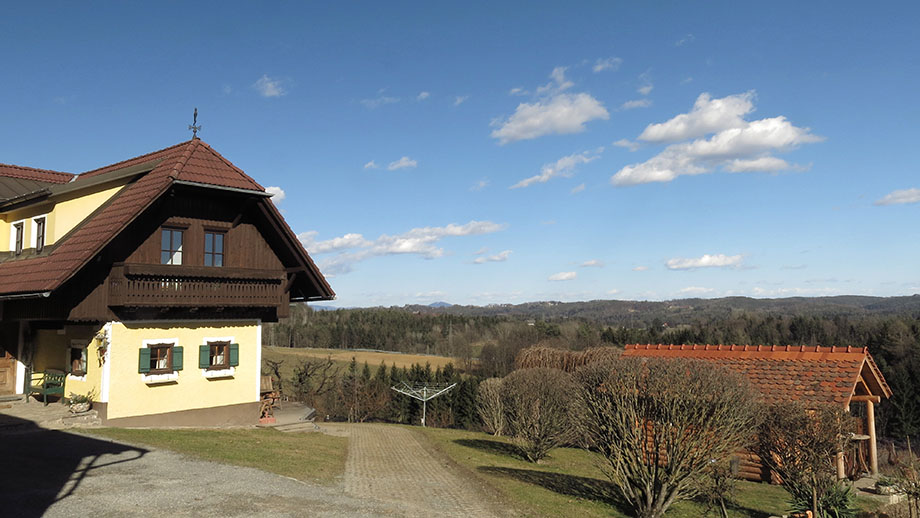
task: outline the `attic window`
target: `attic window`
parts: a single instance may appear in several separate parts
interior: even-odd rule
[[[23,248],[24,226],[23,221],[14,224],[15,240],[14,249],[16,255],[21,255]]]
[[[182,265],[182,252],[183,230],[177,229],[163,228],[161,240],[161,264]]]
[[[41,253],[43,249],[45,244],[46,224],[46,219],[47,218],[43,217],[33,219],[35,235],[35,253]]]

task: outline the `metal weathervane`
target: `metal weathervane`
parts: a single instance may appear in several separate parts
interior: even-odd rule
[[[426,417],[427,401],[432,399],[447,392],[456,386],[456,383],[450,384],[443,383],[439,384],[415,384],[411,386],[404,382],[402,387],[394,386],[390,388],[395,391],[423,402],[423,411],[420,424],[424,427]]]
[[[201,125],[197,125],[197,106],[194,110],[193,119],[193,124],[188,126],[188,129],[192,131],[193,133],[193,139],[197,138],[197,132],[201,129]]]

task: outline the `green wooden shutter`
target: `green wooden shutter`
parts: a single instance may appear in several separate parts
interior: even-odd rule
[[[172,367],[174,371],[178,371],[183,369],[183,363],[184,351],[182,346],[174,346],[172,349]]]
[[[150,349],[146,348],[141,348],[139,351],[139,373],[146,373],[150,371]]]
[[[199,369],[208,369],[210,366],[210,350],[209,345],[199,345]]]
[[[231,343],[229,346],[230,351],[229,352],[229,362],[230,366],[239,366],[239,344],[235,343]]]

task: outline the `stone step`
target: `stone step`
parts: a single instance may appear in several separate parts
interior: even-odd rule
[[[98,413],[95,409],[90,411],[78,414],[74,414],[65,416],[60,419],[60,423],[65,426],[74,426],[81,427],[86,426],[101,425],[103,421],[98,417]]]
[[[297,422],[295,423],[286,424],[275,426],[274,428],[279,431],[288,433],[291,432],[313,432],[318,430],[318,427],[312,422]]]

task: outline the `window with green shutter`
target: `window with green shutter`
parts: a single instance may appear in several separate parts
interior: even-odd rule
[[[228,340],[223,341],[210,341],[204,344],[199,347],[199,368],[210,371],[223,371],[239,365],[239,345]]]
[[[148,344],[146,348],[141,348],[139,352],[139,372],[147,374],[167,374],[175,371],[182,370],[184,354],[182,346],[176,346],[172,343],[154,343]]]

